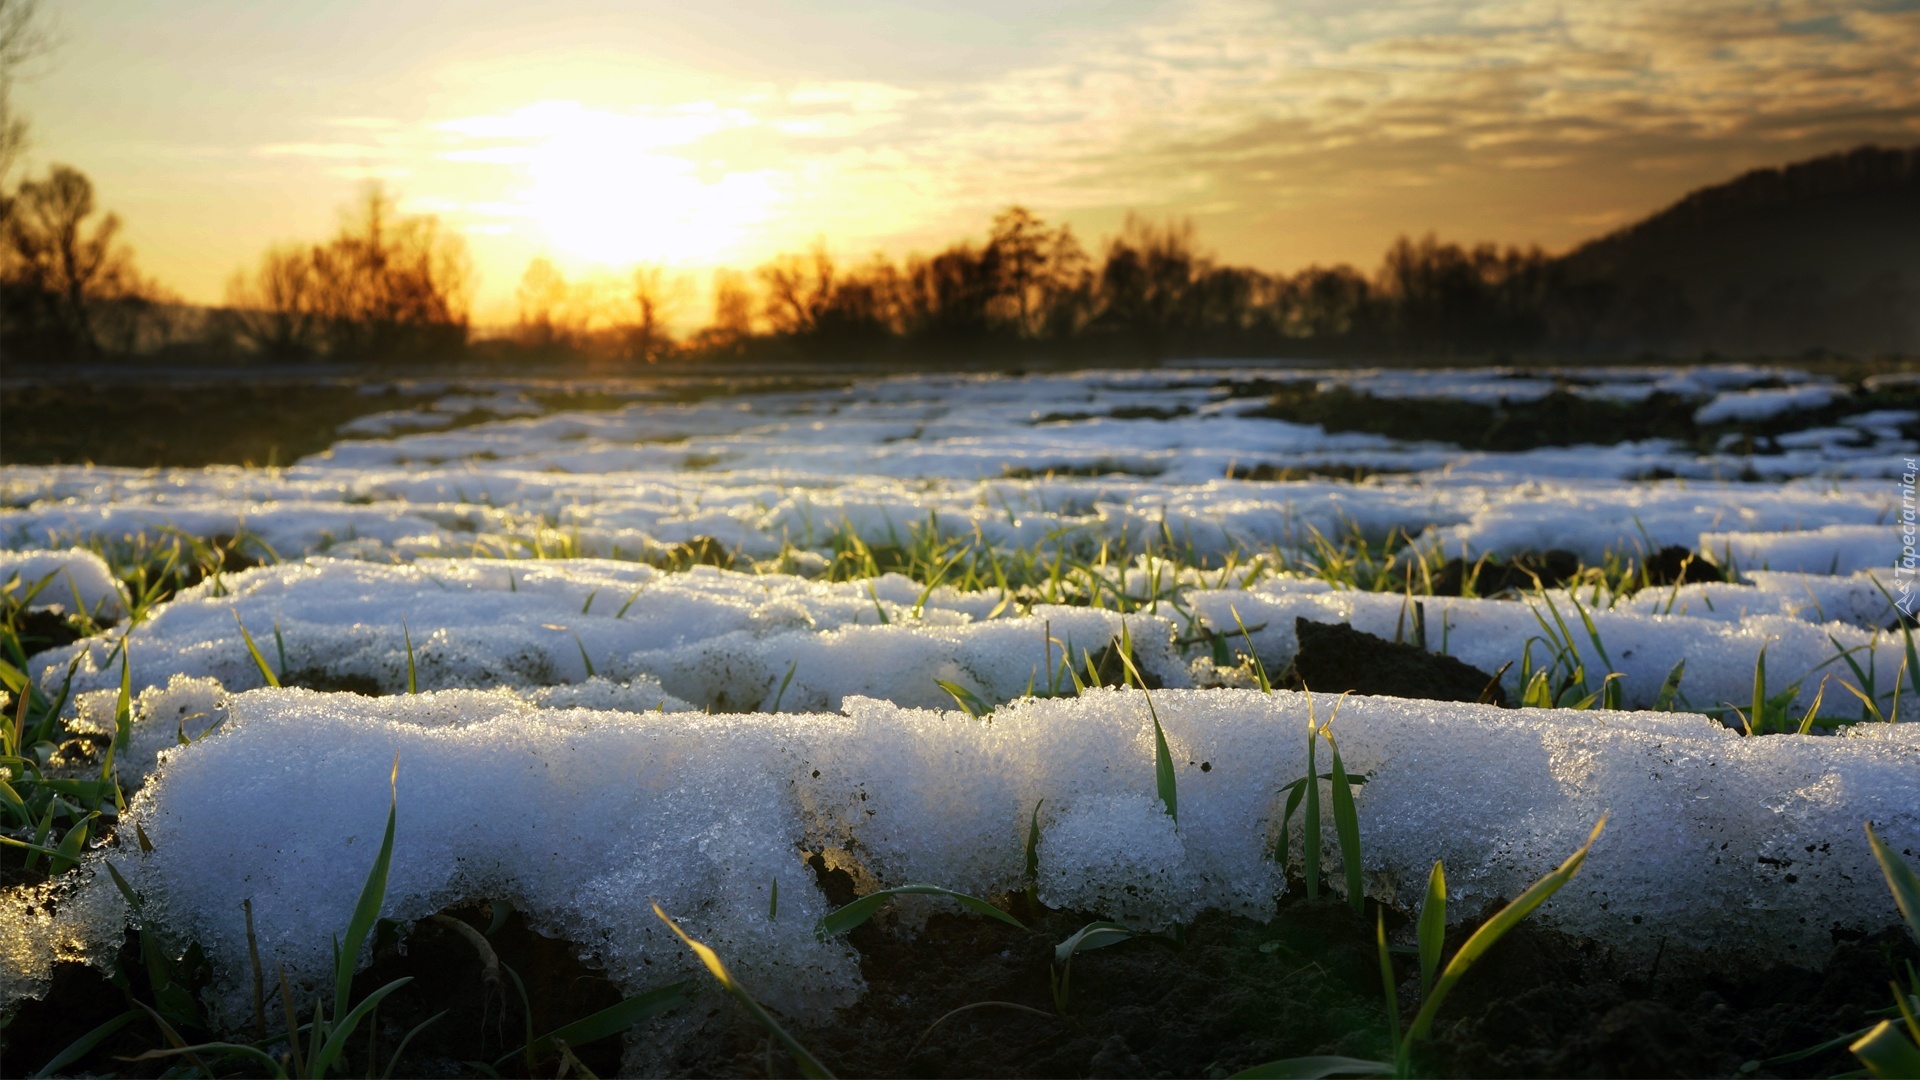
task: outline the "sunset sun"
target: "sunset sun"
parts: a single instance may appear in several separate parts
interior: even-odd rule
[[[520,166],[522,187],[508,197],[555,253],[576,260],[615,265],[649,262],[697,264],[717,262],[733,250],[750,230],[770,220],[777,200],[776,184],[768,172],[732,170],[700,152],[699,140],[750,120],[739,111],[700,106],[653,114],[598,111],[569,102],[544,102],[498,116],[473,118],[444,125],[452,133],[491,145],[453,152],[459,158]]]

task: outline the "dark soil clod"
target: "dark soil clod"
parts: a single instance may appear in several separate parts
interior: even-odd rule
[[[1685,546],[1669,545],[1647,559],[1644,568],[1647,584],[1669,586],[1679,584],[1714,583],[1726,581],[1725,576],[1719,567]]]
[[[671,546],[662,560],[666,567],[675,570],[683,570],[696,565],[706,565],[731,570],[735,561],[733,553],[721,542],[710,536],[696,536],[690,540]]]
[[[1323,693],[1353,692],[1366,695],[1443,701],[1478,702],[1485,700],[1505,708],[1505,692],[1490,674],[1449,656],[1430,653],[1409,644],[1392,642],[1342,624],[1321,623],[1298,617],[1295,623],[1299,646],[1287,684],[1296,689],[1304,688]]]
[[[1475,596],[1490,597],[1510,589],[1527,592],[1542,586],[1556,587],[1577,576],[1581,570],[1580,558],[1572,552],[1559,549],[1550,549],[1544,552],[1519,552],[1508,561],[1486,558],[1470,562],[1459,556],[1450,560],[1432,575],[1431,591],[1433,595],[1464,596],[1470,587]]]

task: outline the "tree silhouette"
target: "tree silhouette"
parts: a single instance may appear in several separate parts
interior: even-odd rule
[[[13,194],[0,200],[5,221],[0,229],[0,281],[4,281],[9,330],[50,352],[91,355],[100,353],[106,306],[116,302],[138,302],[143,296],[140,281],[132,266],[132,253],[119,238],[120,220],[114,213],[97,216],[92,184],[84,174],[66,165],[54,165],[43,180],[22,182]]]
[[[259,351],[288,353],[321,352],[336,356],[383,358],[402,356],[430,358],[457,354],[467,341],[471,268],[462,237],[444,230],[433,216],[399,216],[394,199],[376,183],[344,214],[341,227],[331,241],[305,248],[281,246],[268,250],[250,282],[243,277],[229,283],[229,294],[247,343]]]

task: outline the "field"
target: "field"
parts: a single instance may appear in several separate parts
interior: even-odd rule
[[[188,410],[164,389],[131,389],[105,421],[69,386],[9,390],[0,538],[7,696],[0,803],[0,1071],[142,1075],[1237,1075],[1905,1075],[1920,987],[1920,675],[1910,569],[1920,376],[1740,365],[1571,369],[1334,370],[1204,367],[1038,374],[570,381],[482,376],[227,390]]]

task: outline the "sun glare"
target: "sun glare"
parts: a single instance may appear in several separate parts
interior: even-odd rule
[[[701,137],[751,121],[729,110],[711,109],[652,116],[596,112],[571,104],[548,104],[527,108],[497,121],[487,133],[526,141],[525,164],[530,185],[520,194],[528,214],[553,251],[579,259],[615,265],[649,262],[706,264],[724,261],[756,226],[769,220],[778,192],[769,171],[724,171],[687,153]]]

